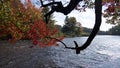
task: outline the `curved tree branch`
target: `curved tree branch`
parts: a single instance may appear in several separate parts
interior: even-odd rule
[[[54,39],[57,41],[61,42],[65,47],[66,49],[67,47],[67,45],[63,42],[60,40],[56,38],[50,37],[51,36],[45,38]]]
[[[95,24],[93,29],[90,35],[87,40],[82,46],[78,47],[78,45],[76,41],[74,41],[75,45],[75,47],[67,47],[67,45],[61,41],[55,38],[53,38],[60,42],[66,47],[64,48],[72,49],[76,50],[76,54],[79,54],[81,50],[83,50],[87,48],[90,44],[96,35],[99,30],[101,23],[102,18],[101,20],[102,8],[102,0],[95,0]],[[52,13],[56,11],[56,12],[60,12],[64,14],[65,15],[66,15],[72,11],[77,5],[80,1],[83,1],[81,0],[70,0],[70,3],[65,7],[64,8],[61,2],[55,2],[44,5],[43,6],[42,0],[40,0],[43,7],[55,4],[57,4],[57,6],[52,6],[52,8],[50,12],[45,15],[46,19],[46,23],[48,23],[47,18],[47,16],[51,15]]]
[[[79,54],[80,52],[80,51],[85,49],[89,46],[96,35],[100,28],[101,23],[102,19],[101,17],[102,13],[102,0],[95,0],[95,24],[93,29],[90,35],[87,40],[83,45],[83,46],[77,48],[76,50],[76,54]]]
[[[77,42],[75,40],[74,42],[76,46],[77,47],[69,47],[62,41],[56,38],[50,37],[45,37],[51,39],[55,39],[57,41],[62,43],[65,47],[65,48],[70,49],[76,49],[78,46]]]

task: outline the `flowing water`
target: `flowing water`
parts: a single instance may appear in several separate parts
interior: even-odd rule
[[[74,50],[66,49],[64,48],[63,44],[62,44],[58,42],[59,46],[57,47],[54,46],[45,48],[41,48],[35,49],[37,48],[29,49],[25,49],[23,46],[24,49],[19,50],[17,50],[21,48],[16,49],[16,51],[13,51],[13,55],[10,53],[6,54],[7,52],[4,52],[4,55],[0,54],[1,56],[0,60],[1,60],[0,64],[2,67],[3,68],[120,68],[120,36],[101,35],[99,35],[95,37],[95,38],[92,42],[90,46],[79,54],[76,54]],[[85,42],[88,37],[75,37],[73,38],[66,38],[62,41],[64,42],[69,46],[74,47],[74,45],[73,41],[77,41],[80,47]],[[29,45],[30,43],[26,41],[18,42],[14,45]],[[7,45],[5,42],[4,45],[8,46]],[[2,42],[0,45],[3,45]],[[7,56],[4,56],[5,53]],[[7,60],[10,60],[9,63]],[[10,57],[6,57],[8,56],[12,56]],[[4,63],[8,62],[7,64]],[[3,51],[0,52],[3,53]],[[11,47],[10,50],[12,47],[11,45]],[[30,51],[29,53],[27,52]],[[9,52],[11,51],[7,51]],[[3,55],[3,59],[2,57]],[[42,66],[43,65],[45,66]]]
[[[74,50],[71,50],[65,49],[62,47],[56,47],[52,49],[52,53],[55,55],[52,57],[54,62],[58,64],[60,67],[69,68],[81,68],[79,67],[84,68],[120,68],[120,36],[112,36],[108,35],[104,35],[102,36],[96,36],[95,38],[89,47],[85,50],[81,52],[81,54],[76,55]],[[81,45],[86,41],[87,37],[77,37],[73,38],[65,38],[64,41],[66,44],[70,46],[74,46],[73,40],[74,42],[74,40],[77,41],[78,44]],[[60,45],[62,45],[61,43]]]

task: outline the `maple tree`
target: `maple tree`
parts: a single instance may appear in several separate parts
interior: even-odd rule
[[[7,34],[11,35],[12,39],[11,37],[10,42],[12,42],[12,43],[22,38],[23,37],[25,32],[29,29],[29,23],[31,18],[32,20],[32,15],[31,15],[29,10],[24,7],[23,4],[18,1],[15,1],[12,0],[8,1],[3,1],[3,3],[1,3],[1,8],[2,6],[0,13],[1,11],[1,19],[0,20],[2,24],[0,25],[4,27],[1,28],[1,32],[4,32],[1,34],[5,35],[9,35]],[[29,5],[28,6],[29,8]]]
[[[120,0],[103,0],[103,5],[107,7],[107,10],[106,8],[103,14],[103,16],[106,18],[107,22],[106,20],[107,23],[116,24],[120,24],[119,19],[120,19],[119,14],[120,16]]]
[[[33,44],[36,45],[38,44],[39,45],[42,47],[54,45],[56,45],[57,40],[61,40],[65,37],[61,37],[56,40],[56,36],[57,30],[55,26],[52,30],[45,25],[47,24],[42,21],[40,20],[37,21],[36,21],[32,24],[31,25],[31,29],[28,31],[28,35],[30,39],[32,39]]]
[[[24,4],[22,4],[19,0],[15,1],[13,0],[9,0],[7,1],[0,1],[0,23],[1,21],[0,26],[0,37],[6,36],[8,35],[12,36],[9,39],[9,40],[11,43],[15,43],[16,41],[24,38],[28,38],[32,40],[32,41],[35,46],[38,42],[37,43],[38,38],[40,40],[39,43],[41,45],[51,45],[56,43],[56,40],[51,37],[55,37],[55,33],[57,33],[57,29],[55,28],[53,29],[49,27],[45,27],[47,26],[42,20],[41,15],[40,11],[41,13],[42,8],[38,9],[40,8],[35,8],[32,4],[30,0],[25,0]]]

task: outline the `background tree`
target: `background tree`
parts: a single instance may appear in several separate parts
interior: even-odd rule
[[[64,35],[61,30],[62,30],[62,26],[60,25],[56,25],[58,24],[55,25],[58,31],[57,36],[59,37],[60,36],[64,36]]]
[[[75,26],[79,23],[76,22],[76,18],[74,17],[69,17],[71,18],[66,17],[65,21],[65,25],[63,26],[62,31],[63,32],[65,36],[70,37],[80,36],[81,30],[81,26]]]
[[[50,27],[51,31],[55,25],[55,20],[52,18],[54,18],[53,15],[53,14],[49,16],[49,22],[50,23],[46,24],[49,29]],[[46,20],[44,16],[46,14],[47,14],[50,9],[51,8],[45,7],[43,7],[41,13],[42,19],[45,23],[46,21]]]
[[[120,35],[120,25],[117,25],[115,26],[110,29],[109,29],[108,33],[112,35]]]

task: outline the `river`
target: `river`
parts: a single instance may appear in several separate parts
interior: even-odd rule
[[[55,50],[53,48],[53,52],[57,53],[55,54],[57,55],[53,56],[54,61],[60,66],[63,66],[65,68],[81,68],[79,67],[88,68],[120,68],[120,36],[116,36],[104,35],[99,35],[97,36],[96,36],[94,40],[92,42],[90,46],[85,50],[81,52],[81,54],[76,55],[74,50],[68,50],[61,47],[56,47]],[[74,38],[65,38],[64,41],[67,45],[74,46],[73,40],[74,42],[74,40],[77,41],[78,44],[81,45],[86,41],[87,37],[76,37]],[[61,43],[60,45],[62,45]]]
[[[39,48],[37,49],[33,48],[31,53],[26,53],[26,51],[20,52],[21,55],[22,54],[23,54],[22,56],[20,55],[19,58],[20,60],[16,59],[16,61],[14,61],[17,55],[16,56],[14,52],[14,54],[12,57],[10,53],[11,58],[10,57],[2,58],[0,56],[1,63],[0,61],[0,66],[1,64],[2,68],[14,68],[12,67],[21,68],[53,68],[120,68],[120,36],[102,35],[97,35],[93,41],[92,42],[90,46],[79,54],[76,54],[74,50],[66,49],[64,48],[63,44],[62,44],[58,42],[59,46],[55,46],[43,48]],[[85,42],[88,37],[75,37],[73,38],[66,38],[62,41],[64,42],[69,46],[74,47],[74,45],[73,41],[77,41],[77,43],[81,46]],[[23,42],[19,42],[14,45],[20,44],[22,45],[26,43],[27,45],[31,43],[25,41]],[[9,63],[5,64],[6,63],[5,60],[10,60]],[[19,62],[17,65],[14,63]],[[23,59],[26,60],[23,63]],[[44,66],[40,66],[43,64],[45,64]],[[17,51],[16,54],[19,54]],[[24,50],[22,49],[23,50],[18,50],[20,51]],[[14,58],[13,60],[10,59]],[[2,43],[1,43],[2,45],[4,44]],[[24,57],[27,56],[27,58]],[[51,64],[55,63],[54,64],[54,65]],[[13,65],[13,66],[10,65],[14,64]],[[3,53],[2,51],[0,52]],[[24,59],[29,59],[27,60]],[[7,45],[6,43],[5,45]],[[23,46],[22,48],[24,48]],[[29,51],[28,49],[27,51]],[[3,57],[5,57],[4,55]],[[5,52],[4,53],[5,55]],[[1,54],[0,55],[2,56]]]

